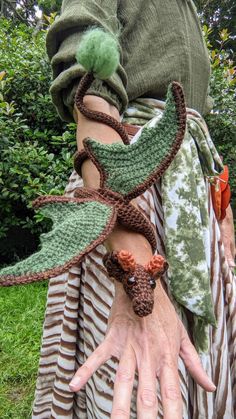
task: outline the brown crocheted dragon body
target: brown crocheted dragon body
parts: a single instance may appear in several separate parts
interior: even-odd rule
[[[133,256],[124,249],[119,252],[115,252],[107,253],[104,258],[104,264],[110,277],[114,278],[123,284],[124,290],[132,301],[134,311],[138,316],[142,317],[151,313],[154,305],[154,289],[156,285],[156,281],[166,272],[168,265],[165,259],[160,255],[154,255],[147,267],[136,263]],[[94,154],[90,152],[90,148],[85,140],[85,149],[75,154],[74,165],[76,172],[81,175],[81,168],[84,161],[89,157],[93,161],[100,173],[101,177],[100,188],[96,190],[85,188],[77,188],[75,196],[80,198],[90,196],[99,201],[103,201],[115,206],[117,211],[117,222],[122,225],[128,228],[144,235],[149,242],[154,253],[156,249],[156,240],[153,228],[146,216],[129,201],[145,191],[153,181],[148,180],[136,191],[127,195],[115,192],[105,186],[107,175],[105,169],[100,164],[98,160],[94,158]],[[107,125],[111,127],[118,132],[124,144],[129,145],[129,140],[128,135],[122,124],[110,116],[103,113],[90,110],[84,105],[83,100],[84,96],[94,80],[93,73],[87,73],[81,80],[75,99],[75,103],[79,111],[88,118]],[[177,83],[173,83],[173,92],[176,99],[180,119],[179,130],[169,154],[158,168],[153,178],[157,179],[166,169],[176,154],[179,148],[183,138],[185,129],[185,109],[181,87]]]
[[[143,193],[160,178],[176,156],[184,137],[186,124],[186,112],[182,88],[178,83],[174,82],[168,88],[166,105],[162,118],[142,128],[138,140],[129,145],[128,135],[122,124],[104,113],[91,111],[83,104],[83,99],[94,78],[93,74],[87,73],[82,79],[78,88],[75,100],[78,110],[86,117],[108,125],[116,130],[122,138],[123,143],[104,144],[88,137],[83,140],[84,149],[76,154],[74,166],[76,170],[80,175],[82,162],[88,158],[94,163],[100,174],[100,185],[97,190],[89,188],[77,188],[74,197],[50,196],[39,197],[33,204],[37,208],[47,217],[51,218],[53,222],[51,231],[41,236],[41,247],[37,252],[12,266],[1,268],[0,273],[0,286],[9,286],[19,284],[24,284],[50,278],[65,272],[72,266],[80,263],[86,254],[105,241],[117,223],[144,235],[150,244],[154,254],[156,250],[156,239],[152,225],[143,213],[133,205],[131,201]],[[168,265],[164,258],[159,255],[154,255],[146,267],[136,263],[132,255],[121,249],[121,251],[109,253],[104,257],[104,264],[110,277],[122,283],[125,291],[132,301],[135,313],[140,316],[146,316],[152,312],[154,301],[154,290],[156,282],[165,272]]]
[[[162,117],[143,127],[136,143],[130,144],[128,134],[120,122],[106,114],[88,109],[84,103],[84,97],[95,79],[106,80],[109,86],[111,78],[119,65],[120,57],[118,42],[113,36],[99,28],[87,31],[81,40],[76,56],[77,61],[87,71],[80,81],[75,98],[75,106],[85,117],[110,126],[120,135],[123,143],[104,144],[91,138],[83,139],[84,149],[75,155],[75,169],[80,174],[83,161],[89,157],[100,173],[100,186],[98,190],[86,188],[78,188],[73,198],[54,196],[39,197],[33,204],[47,217],[53,221],[51,231],[41,236],[41,245],[39,251],[14,265],[0,269],[0,285],[7,286],[32,282],[52,277],[65,272],[74,264],[80,263],[84,256],[107,239],[117,223],[144,235],[149,242],[154,253],[156,249],[155,234],[151,224],[142,212],[130,202],[143,193],[160,178],[176,156],[184,137],[186,125],[186,111],[182,87],[175,81],[168,87],[166,105]],[[134,311],[141,317],[151,313],[153,306],[155,281],[166,271],[167,263],[161,255],[153,256],[148,265],[144,266],[136,263],[132,255],[124,251],[107,254],[104,260],[109,275],[122,283],[127,294],[133,302]]]

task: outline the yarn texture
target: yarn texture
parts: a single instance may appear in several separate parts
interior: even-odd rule
[[[162,258],[162,265],[155,273],[149,270],[147,266],[143,266],[135,262],[133,255],[125,250],[120,250],[122,251],[108,253],[103,257],[104,264],[108,272],[109,276],[114,278],[118,281],[122,283],[125,290],[132,302],[134,312],[140,317],[144,317],[151,313],[154,305],[154,290],[157,282],[165,272],[164,266],[166,263],[163,257],[159,255],[159,258]],[[154,259],[158,256],[153,256],[149,263],[150,264],[155,263]]]
[[[170,164],[180,148],[185,133],[186,123],[186,112],[183,94],[181,86],[174,81],[168,88],[168,92],[165,110],[162,119],[152,127],[148,126],[143,129],[141,135],[136,143],[129,145],[123,145],[122,143],[104,144],[98,142],[90,138],[84,139],[84,147],[92,161],[100,172],[101,178],[101,187],[105,187],[121,194],[129,201],[142,193],[156,181],[164,172]]]
[[[81,260],[82,256],[104,241],[114,226],[115,222],[114,213],[114,209],[107,204],[95,201],[83,200],[84,201],[52,196],[50,197],[44,196],[35,201],[35,206],[41,206],[40,210],[46,216],[52,219],[53,223],[52,230],[49,232],[41,235],[41,249],[29,257],[11,266],[1,269],[0,274],[0,285],[12,285],[17,282],[17,278],[26,279],[22,283],[31,282],[50,278],[63,272],[71,266]]]
[[[89,30],[85,33],[79,45],[79,47],[76,53],[76,59],[78,63],[82,65],[87,72],[92,72],[94,76],[102,80],[108,79],[116,71],[119,64],[119,60],[120,56],[118,48],[118,43],[115,37],[99,28]]]

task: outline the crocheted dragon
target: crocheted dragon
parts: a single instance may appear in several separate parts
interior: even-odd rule
[[[36,253],[12,266],[3,268],[0,272],[0,286],[6,286],[28,283],[48,279],[67,271],[70,267],[81,262],[84,256],[98,245],[104,242],[112,231],[116,223],[143,234],[149,242],[154,253],[156,249],[156,240],[152,226],[147,219],[130,201],[138,196],[157,181],[173,160],[183,140],[186,124],[186,112],[182,88],[176,81],[169,85],[165,110],[162,119],[154,126],[144,128],[136,144],[129,144],[128,135],[121,124],[104,113],[91,111],[84,106],[83,98],[95,77],[106,80],[116,70],[119,60],[117,41],[108,34],[98,28],[86,33],[79,49],[79,60],[87,72],[80,82],[75,99],[76,106],[88,118],[108,124],[118,131],[124,143],[102,144],[91,138],[83,139],[84,150],[75,155],[75,168],[79,173],[84,158],[90,158],[100,172],[100,186],[98,190],[87,188],[78,188],[73,198],[62,196],[41,196],[32,203],[35,209],[39,208],[44,215],[53,220],[52,231],[41,235],[41,249]],[[155,255],[147,266],[138,265],[129,251],[109,252],[104,258],[104,263],[110,276],[122,282],[125,290],[133,302],[134,312],[140,316],[144,316],[152,312],[154,297],[153,290],[157,281],[167,268],[167,263],[161,255]]]

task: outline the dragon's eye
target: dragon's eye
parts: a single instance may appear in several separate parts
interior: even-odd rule
[[[152,289],[155,289],[156,285],[156,283],[155,279],[151,278],[149,281],[149,283]]]
[[[136,282],[136,280],[134,276],[129,278],[128,277],[127,284],[129,286],[133,286]]]

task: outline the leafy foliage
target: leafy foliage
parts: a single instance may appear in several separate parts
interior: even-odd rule
[[[232,204],[235,215],[236,213],[236,179],[235,175],[236,159],[236,93],[235,89],[236,85],[236,71],[234,62],[230,59],[230,52],[226,49],[229,38],[229,33],[227,29],[221,30],[218,34],[218,48],[213,48],[211,43],[209,40],[213,29],[203,26],[205,38],[209,49],[212,69],[212,74],[210,84],[210,93],[214,101],[213,110],[206,118],[211,135],[216,146],[223,158],[224,163],[229,165],[230,175],[230,182],[232,193]]]
[[[0,0],[0,6],[1,14],[6,18],[13,20],[17,23],[23,22],[31,26],[37,26],[40,22],[41,19],[37,16],[37,11],[39,10],[42,12],[43,16],[42,20],[44,20],[44,15],[46,16],[53,13],[57,13],[60,11],[62,0],[37,0],[39,1],[31,0]]]
[[[50,77],[50,67],[45,54],[45,31],[40,31],[36,37],[32,36],[32,29],[23,24],[13,26],[9,20],[1,19],[0,40],[0,60],[1,64],[0,75],[0,151],[1,155],[0,170],[0,183],[1,187],[0,202],[0,213],[2,222],[0,229],[0,251],[2,262],[9,263],[12,259],[21,257],[26,253],[30,253],[37,245],[39,233],[47,228],[47,220],[38,215],[34,216],[31,206],[31,201],[41,194],[62,194],[72,167],[72,156],[75,150],[75,124],[70,124],[66,127],[58,117],[52,104],[49,93]]]
[[[49,15],[54,12],[59,12],[61,7],[62,1],[63,0],[38,0],[37,4],[42,10],[44,14]]]
[[[227,28],[229,35],[227,44],[227,48],[235,60],[236,54],[236,24],[235,26],[236,18],[236,4],[235,0],[194,0],[199,12],[202,23],[206,25],[211,29],[211,33],[209,34],[209,38],[212,44],[213,48],[218,48],[219,44],[219,40],[218,33]]]

